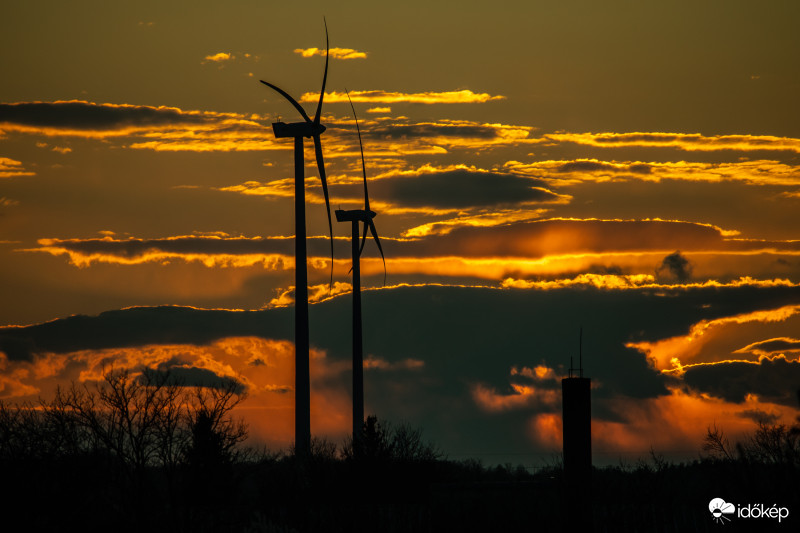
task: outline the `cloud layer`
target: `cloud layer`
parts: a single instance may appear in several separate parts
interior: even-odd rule
[[[407,93],[377,90],[350,91],[349,96],[351,101],[361,103],[393,103],[442,104],[469,103],[482,103],[490,101],[506,99],[501,95],[491,95],[487,93],[475,93],[467,88],[455,91]],[[348,102],[348,94],[334,91],[325,94],[325,101],[331,103]],[[319,93],[304,93],[299,102],[315,102],[319,100]]]
[[[364,292],[367,401],[368,411],[393,419],[411,420],[449,449],[503,446],[508,451],[531,449],[543,452],[559,445],[560,379],[577,347],[577,326],[584,325],[584,370],[593,380],[593,416],[598,434],[598,448],[625,452],[646,449],[647,445],[696,448],[704,426],[712,422],[740,431],[752,423],[747,413],[757,410],[790,419],[796,411],[797,358],[779,357],[748,363],[726,361],[730,354],[708,345],[713,364],[689,367],[681,374],[661,371],[644,343],[657,344],[702,327],[707,333],[698,339],[770,340],[778,330],[793,330],[797,313],[779,311],[782,305],[800,306],[800,288],[771,287],[695,288],[676,297],[670,289],[626,291],[566,288],[555,291],[486,289],[424,286]],[[235,379],[257,398],[250,406],[282,412],[272,437],[291,438],[291,377],[290,309],[280,308],[254,312],[211,311],[185,308],[165,307],[121,310],[92,317],[76,317],[24,328],[0,329],[0,349],[5,355],[4,394],[19,398],[42,390],[69,376],[91,379],[105,363],[134,368],[174,369],[188,380]],[[312,306],[312,369],[316,410],[314,432],[346,432],[348,425],[349,297],[342,296]],[[714,328],[728,328],[725,337],[714,336]],[[270,431],[254,418],[261,435]],[[654,420],[663,425],[661,431],[651,431]]]
[[[294,52],[300,54],[305,58],[316,56],[320,56],[324,57],[327,55],[334,59],[363,59],[367,58],[367,54],[350,48],[331,48],[327,51],[312,47],[313,48],[301,49],[295,49]]]

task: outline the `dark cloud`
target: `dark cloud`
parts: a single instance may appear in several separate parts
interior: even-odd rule
[[[287,333],[283,327],[289,320],[289,309],[276,309],[267,320],[259,311],[239,311],[207,310],[170,306],[148,308],[140,307],[105,312],[95,316],[78,315],[41,324],[24,327],[0,328],[0,349],[12,360],[30,360],[38,354],[47,352],[64,353],[82,350],[142,346],[150,344],[184,344],[205,345],[219,338],[243,336],[262,336],[268,338],[280,338]]]
[[[368,135],[375,138],[392,140],[406,138],[423,138],[442,137],[491,139],[499,136],[497,130],[491,126],[472,124],[410,124],[406,125],[389,125],[370,128]]]
[[[677,251],[664,258],[661,264],[656,270],[656,278],[661,282],[676,281],[680,283],[686,283],[691,277],[693,268],[689,260],[680,253],[680,251]]]
[[[294,238],[255,238],[233,237],[221,238],[197,236],[180,237],[159,239],[110,239],[106,238],[86,239],[46,239],[46,244],[89,255],[95,254],[112,255],[128,258],[139,257],[149,252],[165,252],[179,254],[230,254],[234,255],[255,254],[293,254],[294,246]]]
[[[536,202],[550,202],[560,199],[558,195],[544,188],[544,182],[511,174],[491,172],[478,172],[462,169],[443,172],[425,173],[415,177],[406,177],[384,178],[370,185],[370,190],[377,197],[402,207],[425,207],[459,209],[511,206]]]
[[[5,353],[7,358],[12,361],[19,360],[31,360],[33,355],[39,351],[36,344],[35,335],[31,335],[30,331],[26,328],[20,328],[8,327],[3,329],[0,335],[0,352]]]
[[[246,386],[234,378],[227,376],[221,376],[209,369],[194,367],[176,360],[160,363],[156,369],[143,369],[155,382],[184,387],[198,387],[224,389],[233,389],[238,395],[246,392]],[[145,377],[141,374],[140,379],[144,382]]]
[[[794,407],[797,405],[797,391],[800,386],[800,361],[790,361],[780,357],[772,359],[762,358],[758,363],[740,362],[729,362],[689,367],[684,376],[684,381],[694,389],[732,402],[743,403],[748,394],[756,394],[763,401],[768,401]]]
[[[110,256],[128,260],[144,257],[149,254],[164,254],[180,256],[207,255],[225,255],[236,256],[256,254],[294,256],[294,238],[269,237],[265,238],[184,236],[171,238],[151,239],[130,238],[126,239],[94,238],[86,239],[41,239],[40,245],[53,251],[62,250],[86,256]],[[326,237],[307,237],[307,249],[312,256],[329,256],[331,247]]]
[[[563,173],[576,171],[581,172],[606,171],[606,172],[623,173],[630,172],[640,174],[650,174],[653,168],[649,165],[640,163],[627,165],[616,165],[599,161],[589,160],[580,160],[576,161],[571,161],[558,166],[557,171]]]
[[[608,275],[624,275],[628,273],[621,267],[617,265],[611,265],[593,264],[589,266],[588,272],[593,274]],[[562,276],[553,276],[556,277],[564,277]]]
[[[738,416],[752,420],[759,423],[774,424],[780,419],[780,415],[777,413],[770,413],[757,409],[748,409],[738,413]]]
[[[533,384],[558,395],[558,377],[565,374],[571,356],[577,356],[578,329],[583,325],[583,364],[585,374],[593,379],[593,413],[597,420],[624,421],[626,416],[615,407],[619,399],[646,400],[669,394],[666,385],[676,380],[651,368],[641,352],[624,346],[630,342],[653,341],[685,334],[697,322],[800,302],[800,289],[792,287],[755,288],[751,287],[613,291],[589,289],[523,290],[430,286],[365,291],[362,295],[365,354],[397,366],[411,359],[425,363],[411,372],[370,372],[364,386],[367,410],[390,420],[410,420],[452,453],[466,453],[501,443],[505,453],[531,453],[530,418],[538,413],[560,414],[557,400],[543,404],[534,402],[501,412],[485,413],[472,396],[476,384],[501,394],[513,394],[509,385],[522,381],[510,371],[541,364],[553,369],[557,379]],[[292,340],[292,308],[244,312],[212,311],[173,307],[114,310],[94,317],[72,317],[34,326],[0,329],[3,350],[15,339],[15,360],[35,358],[36,353],[161,344],[207,344],[225,337],[257,337]],[[719,365],[689,368],[686,377],[691,388],[739,401],[749,392],[789,404],[800,381],[799,364],[777,360],[759,365]],[[311,348],[324,350],[329,362],[351,360],[351,299],[344,296],[310,306]],[[348,372],[335,376],[344,391],[350,386]],[[203,373],[187,368],[185,379],[201,378]],[[189,365],[176,359],[169,371]]]
[[[175,124],[195,124],[208,122],[209,118],[199,114],[189,114],[175,108],[127,105],[99,104],[82,101],[61,101],[59,102],[29,102],[0,104],[0,123],[6,123],[37,127],[99,131],[100,130],[113,130],[129,127],[161,126]]]
[[[627,142],[662,143],[691,138],[694,136],[688,135],[684,135],[664,134],[660,133],[650,134],[640,133],[642,134],[616,134],[612,136],[607,136],[599,135],[593,138],[594,142],[614,144],[621,142]]]
[[[483,377],[496,386],[507,386],[509,368],[535,365],[544,359],[551,367],[566,366],[576,350],[576,331],[584,325],[584,365],[589,373],[614,375],[633,364],[661,383],[660,374],[648,371],[640,352],[623,346],[630,341],[657,340],[686,333],[691,323],[800,302],[800,289],[790,287],[756,288],[748,287],[683,290],[674,293],[682,298],[671,298],[663,291],[605,291],[592,289],[528,290],[423,286],[364,291],[365,343],[369,352],[393,364],[413,359],[424,360],[423,373],[436,366],[445,371]],[[17,354],[16,359],[29,359],[37,353],[142,346],[152,344],[179,344],[206,345],[221,338],[255,336],[271,339],[292,339],[291,307],[252,311],[204,310],[184,307],[164,306],[151,308],[139,307],[107,312],[94,316],[75,316],[31,326],[0,328],[3,352]],[[332,356],[349,357],[349,297],[343,296],[311,306],[312,344],[329,348]],[[649,394],[663,390],[657,386],[646,393],[648,387],[621,374],[607,382],[628,393]],[[496,370],[486,372],[486,360],[501,363]]]
[[[535,258],[547,255],[590,252],[644,251],[682,248],[686,250],[718,250],[743,251],[768,247],[790,250],[800,249],[800,241],[783,243],[766,241],[726,240],[716,227],[687,222],[648,220],[570,220],[551,219],[528,221],[488,227],[470,226],[457,227],[445,235],[437,234],[413,240],[403,240],[382,236],[387,258],[456,256],[465,257],[514,257]],[[111,256],[129,260],[143,257],[150,253],[162,253],[188,257],[199,254],[215,255],[275,254],[293,256],[293,238],[261,238],[186,236],[160,239],[41,239],[39,249],[48,249],[53,253],[64,251],[80,254],[86,258],[94,256]],[[691,264],[679,251],[664,258],[655,272],[661,281],[688,281],[691,276]],[[307,242],[309,256],[328,257],[330,252],[328,239],[323,237],[308,237]],[[347,257],[346,238],[337,238],[335,242],[336,257]],[[512,197],[518,182],[497,193],[494,201]],[[598,266],[591,272],[614,274],[620,272],[619,268]],[[460,198],[448,199],[451,204],[466,203],[470,192],[465,190]],[[437,178],[438,188],[444,190],[447,178]],[[420,184],[415,184],[402,192],[413,197],[413,190]]]
[[[472,256],[540,257],[550,254],[592,252],[663,250],[683,245],[700,250],[727,248],[717,228],[686,222],[659,221],[589,220],[568,220],[552,219],[530,221],[490,227],[459,227],[445,235],[435,235],[414,242],[398,243],[399,255],[405,255],[405,249],[412,255],[417,254]],[[387,257],[395,255],[392,245],[387,245]]]

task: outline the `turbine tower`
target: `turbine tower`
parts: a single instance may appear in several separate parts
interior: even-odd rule
[[[569,514],[567,522],[574,531],[592,531],[591,481],[592,467],[591,444],[591,379],[583,376],[582,355],[582,327],[579,334],[579,361],[578,376],[573,375],[572,357],[570,360],[570,367],[568,377],[562,379],[562,410],[563,462],[568,504],[574,511]]]
[[[326,47],[324,75],[317,108],[313,121],[296,100],[278,86],[260,79],[260,81],[284,97],[298,110],[304,121],[288,124],[280,121],[272,124],[275,138],[294,138],[295,194],[295,346],[296,352],[295,367],[295,449],[297,454],[306,458],[310,451],[310,397],[307,265],[304,174],[303,137],[309,137],[313,139],[318,170],[322,185],[327,211],[331,248],[331,284],[332,282],[333,252],[332,227],[329,197],[320,136],[327,129],[320,122],[323,101],[328,70],[328,59],[329,42],[327,26],[325,21]]]
[[[351,222],[352,241],[353,303],[352,341],[353,345],[353,440],[354,454],[359,455],[362,438],[364,417],[363,353],[362,320],[362,314],[360,290],[360,256],[365,244],[368,228],[380,251],[384,266],[384,285],[385,283],[385,258],[373,219],[377,214],[370,209],[362,139],[360,133],[360,129],[354,107],[348,93],[348,97],[355,119],[361,154],[362,170],[364,181],[364,200],[365,204],[363,210],[335,210],[337,222]],[[360,237],[359,222],[364,224],[363,237]],[[362,242],[359,248],[359,238]]]

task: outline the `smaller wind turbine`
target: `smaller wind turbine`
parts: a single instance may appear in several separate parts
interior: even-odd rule
[[[364,181],[364,200],[365,204],[363,210],[335,210],[337,222],[351,222],[352,234],[353,309],[353,442],[354,452],[358,453],[361,445],[363,429],[364,413],[363,353],[362,319],[360,275],[360,256],[365,244],[368,228],[376,243],[382,257],[384,268],[384,285],[386,277],[386,271],[385,258],[373,219],[377,214],[370,209],[363,146],[358,121],[354,107],[348,93],[348,98],[355,119],[361,154],[362,170]],[[364,224],[363,237],[359,248],[360,233],[359,228],[359,221]]]

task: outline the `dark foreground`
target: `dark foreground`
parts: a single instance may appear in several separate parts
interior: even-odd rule
[[[523,468],[486,468],[475,462],[455,462],[438,459],[421,461],[344,459],[318,453],[302,464],[294,456],[252,458],[241,463],[178,467],[173,471],[153,467],[140,472],[127,472],[111,459],[91,455],[3,462],[1,505],[5,524],[18,523],[25,531],[211,531],[218,532],[363,531],[563,531],[569,517],[593,515],[594,531],[797,531],[800,502],[798,472],[777,466],[708,460],[678,465],[653,462],[630,468],[597,469],[593,472],[591,509],[565,501],[560,468],[543,469],[533,476]],[[746,519],[734,517],[723,525],[715,523],[707,505],[715,496],[737,504],[754,503],[789,508],[790,516],[780,522],[772,518]]]
[[[358,446],[313,440],[310,452],[301,457],[292,452],[275,454],[243,448],[247,429],[229,415],[241,397],[236,382],[206,388],[188,388],[170,383],[169,377],[146,372],[135,376],[110,372],[96,388],[76,384],[37,404],[9,405],[0,401],[0,531],[231,532],[405,532],[580,531],[625,532],[800,531],[800,422],[790,427],[762,423],[749,441],[731,446],[721,431],[709,429],[703,449],[705,458],[688,464],[672,464],[657,455],[631,466],[592,470],[589,485],[566,487],[562,466],[555,464],[532,473],[523,467],[483,467],[478,461],[448,461],[436,446],[423,440],[419,431],[404,425],[393,427],[368,416]],[[713,516],[710,506],[717,505],[718,517]],[[575,495],[585,491],[585,502]]]

